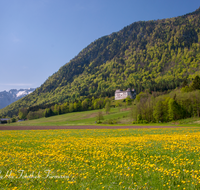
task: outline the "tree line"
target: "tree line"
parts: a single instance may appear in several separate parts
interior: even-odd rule
[[[35,109],[31,108],[21,108],[18,115],[19,117],[19,119],[30,119],[28,120],[37,119],[43,117],[48,117],[52,116],[57,115],[74,112],[78,112],[82,111],[93,110],[99,109],[106,108],[106,111],[109,111],[111,104],[111,99],[107,98],[99,98],[95,99],[93,96],[92,100],[91,100],[87,98],[85,100],[81,101],[70,102],[66,102],[62,104],[58,104],[52,105],[51,106],[44,109],[41,109],[33,111]]]
[[[145,92],[141,92],[136,98],[136,111],[134,117],[134,123],[138,123],[161,122],[166,122],[178,120],[193,117],[199,117],[200,115],[200,77],[196,76],[192,83],[189,86],[186,81],[183,84],[181,89],[179,89],[175,90],[168,94],[158,95],[154,91],[153,93]]]

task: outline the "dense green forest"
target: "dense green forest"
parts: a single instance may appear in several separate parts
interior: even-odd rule
[[[137,106],[136,111],[133,116],[134,120],[134,123],[138,123],[161,122],[166,122],[189,118],[192,117],[200,117],[200,77],[196,76],[192,83],[189,86],[186,81],[184,81],[181,88],[174,90],[169,93],[163,93],[153,92],[151,95],[148,91],[144,92],[141,92],[136,98],[135,102]]]
[[[11,116],[18,113],[19,108],[39,107],[38,109],[51,104],[59,104],[67,102],[75,102],[82,101],[87,98],[91,98],[108,97],[113,96],[116,89],[136,88],[137,94],[146,89],[150,91],[164,91],[178,87],[185,81],[191,82],[196,75],[200,75],[200,8],[194,12],[186,15],[168,19],[149,21],[140,21],[132,24],[119,31],[103,37],[93,42],[79,53],[76,57],[62,67],[54,74],[46,80],[42,86],[38,88],[31,94],[10,105],[5,108],[0,110],[0,115],[6,115]]]

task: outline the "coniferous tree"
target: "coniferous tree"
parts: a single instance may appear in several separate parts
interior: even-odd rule
[[[197,75],[194,79],[191,86],[192,90],[198,90],[196,89],[200,90],[200,77]]]

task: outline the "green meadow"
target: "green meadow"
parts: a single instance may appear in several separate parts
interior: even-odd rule
[[[90,190],[111,189],[115,190],[122,189],[130,190],[135,189],[139,190],[160,189],[175,189],[186,190],[200,189],[200,132],[199,127],[193,127],[185,128],[135,129],[104,129],[60,130],[0,131],[0,153],[1,157],[0,164],[0,189],[35,189],[51,189]]]
[[[45,117],[37,119],[18,122],[7,124],[3,124],[6,126],[57,126],[78,125],[138,125],[149,125],[153,126],[166,125],[182,125],[186,126],[190,125],[195,126],[199,126],[200,122],[198,117],[196,117],[174,121],[166,123],[159,123],[137,124],[132,124],[134,117],[133,115],[135,114],[136,106],[133,106],[133,111],[131,111],[132,106],[127,106],[129,107],[115,108],[111,108],[109,112],[110,113],[106,113],[105,109],[87,111],[77,112],[68,113],[49,117],[45,118]],[[97,123],[98,119],[97,117],[99,112],[101,112],[103,116],[103,119],[102,119],[100,124]]]
[[[76,112],[53,116],[45,118],[43,118],[32,120],[28,120],[21,122],[12,123],[6,125],[23,126],[30,126],[28,125],[37,126],[55,126],[74,125],[93,125],[97,124],[97,118],[98,112],[102,112],[103,118],[101,121],[102,123],[100,124],[108,124],[112,122],[116,124],[131,124],[132,120],[130,117],[130,107],[126,108],[124,108],[120,110],[117,108],[112,108],[109,113],[106,113],[105,110],[106,109],[88,111]]]

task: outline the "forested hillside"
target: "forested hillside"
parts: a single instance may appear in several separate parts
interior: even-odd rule
[[[152,91],[164,91],[170,89],[174,89],[179,86],[186,79],[190,82],[197,74],[200,75],[200,8],[194,12],[183,16],[174,18],[151,21],[140,21],[132,24],[119,31],[103,37],[93,42],[79,53],[76,57],[59,69],[60,70],[47,79],[41,87],[37,89],[31,94],[5,108],[0,110],[0,114],[11,115],[16,114],[21,107],[40,106],[48,104],[78,101],[86,98],[104,96],[113,96],[116,89],[136,88],[137,93],[145,89]]]

